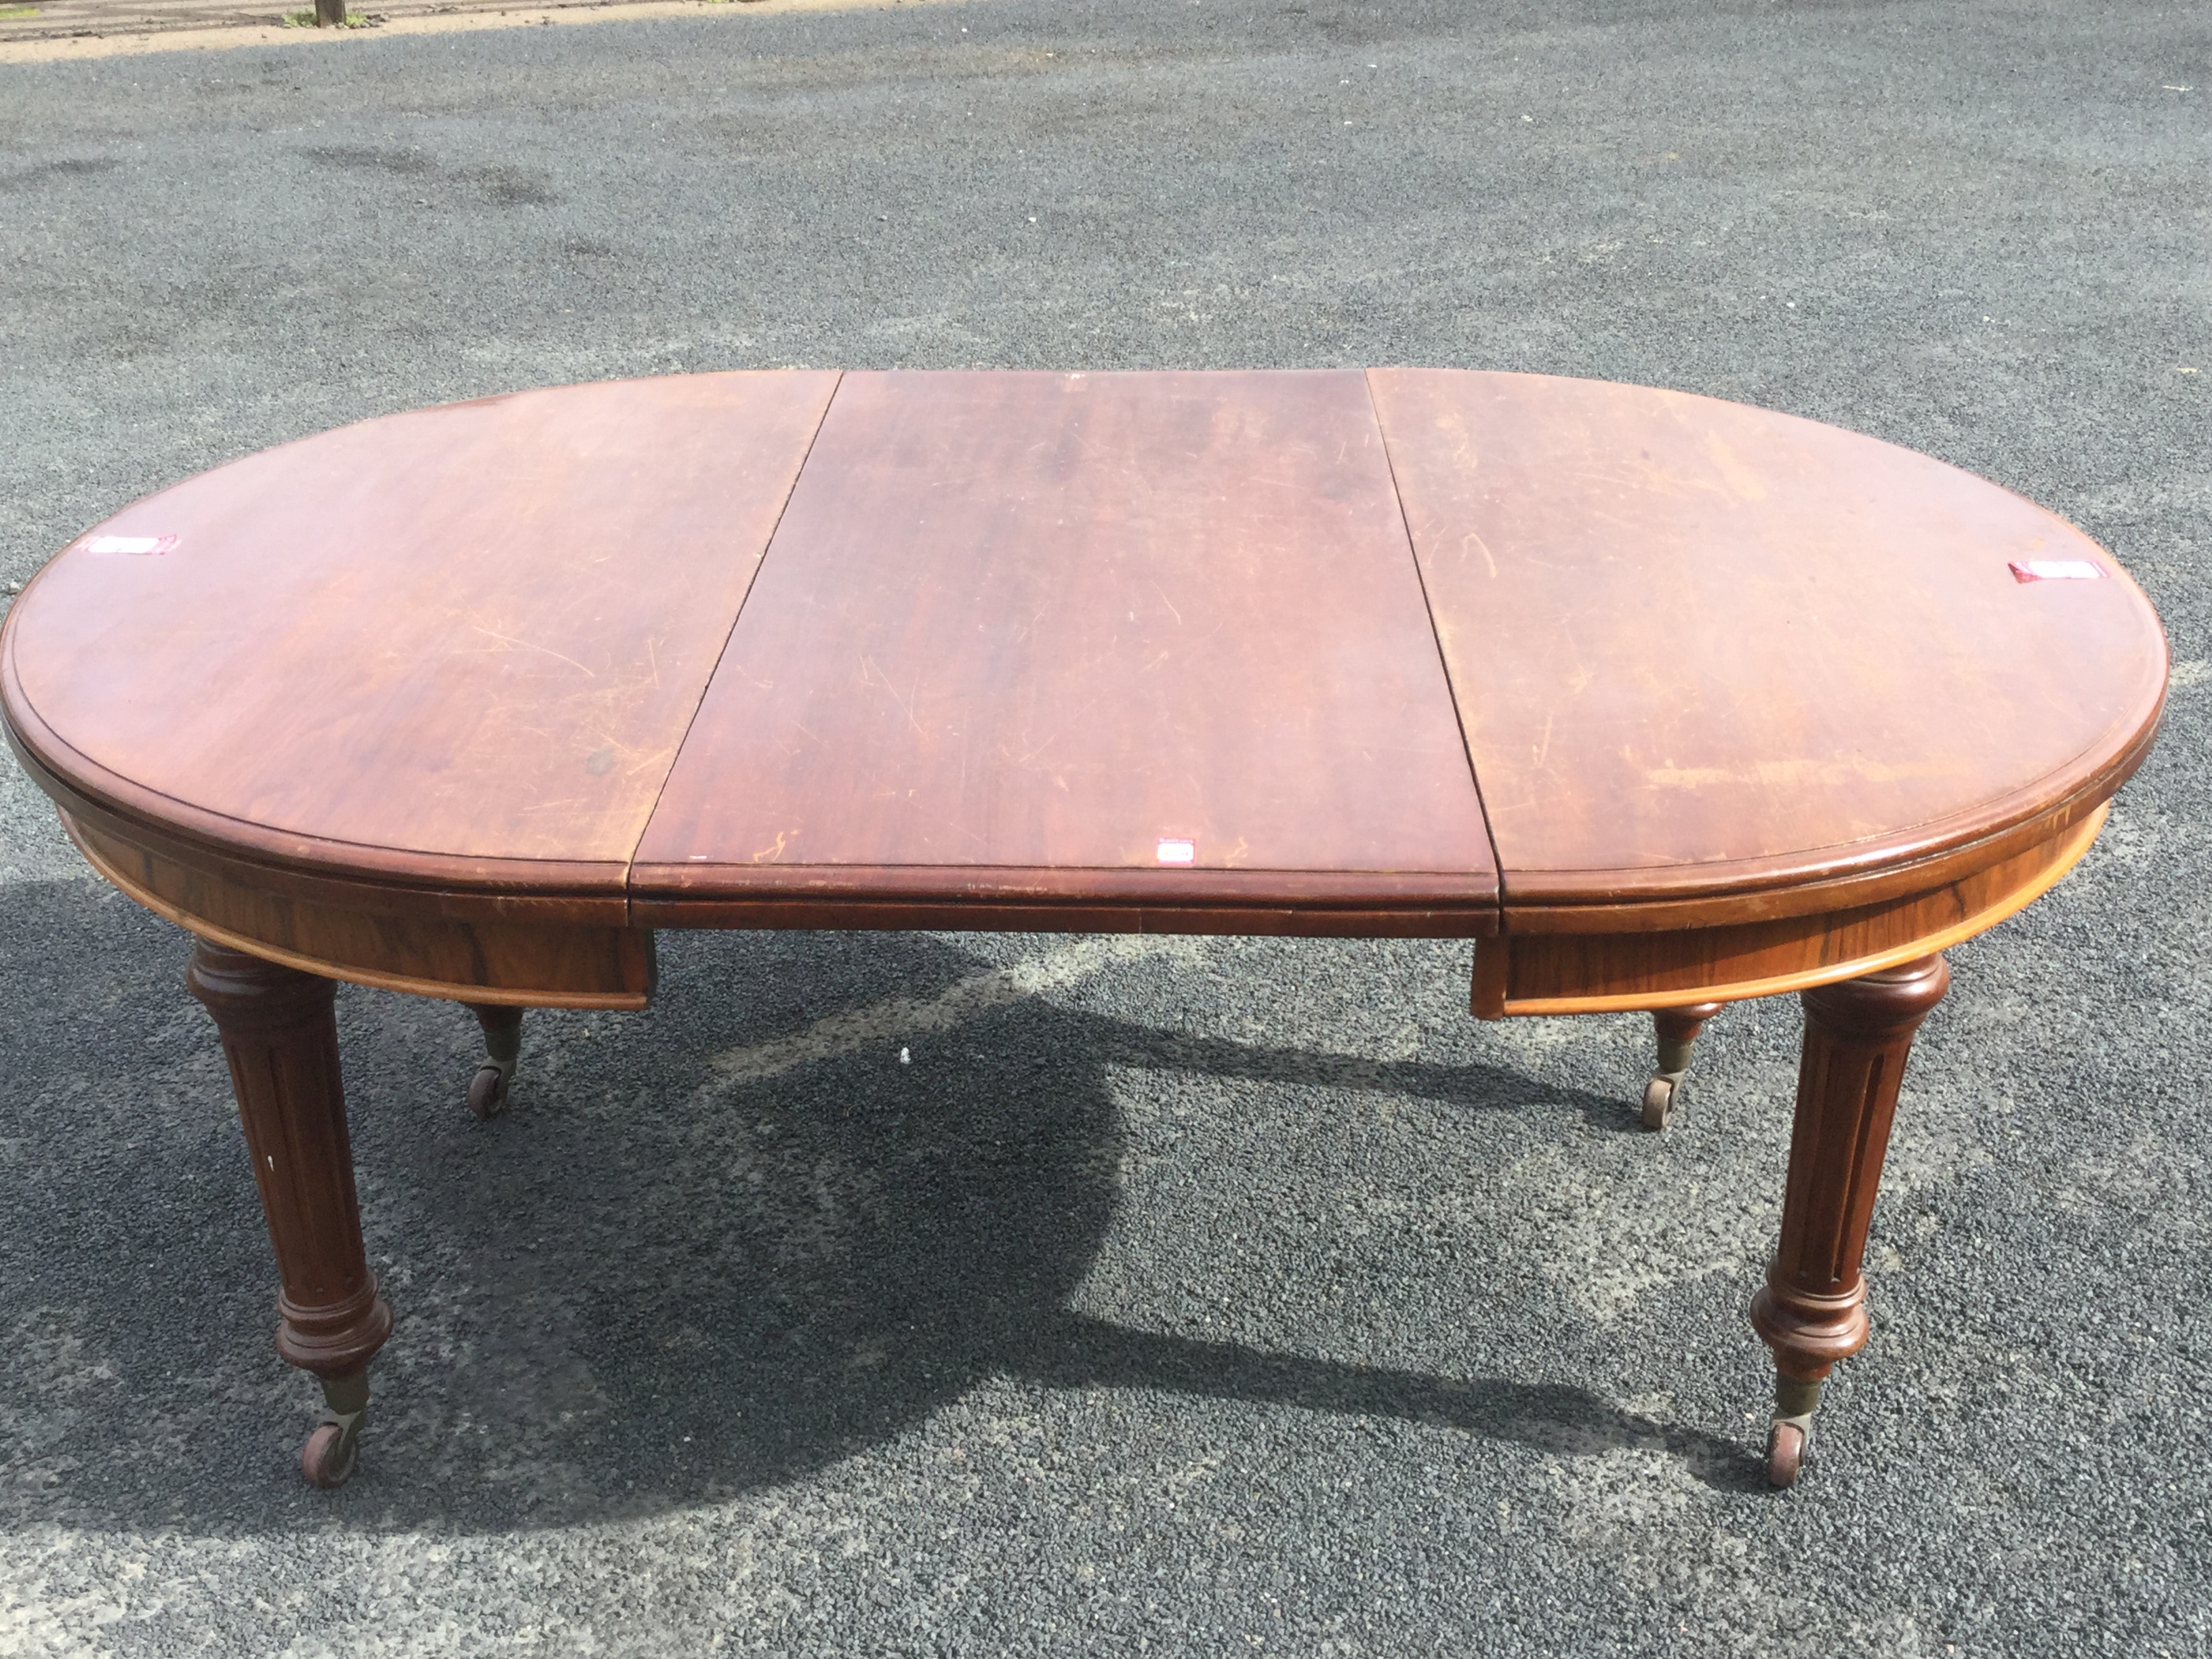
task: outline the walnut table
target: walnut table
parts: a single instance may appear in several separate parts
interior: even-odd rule
[[[2106,555],[2053,515],[1983,480],[1866,437],[1741,405],[1628,386],[1500,374],[1382,370],[1224,374],[726,373],[532,392],[374,421],[253,455],[149,496],[68,546],[14,605],[0,649],[0,704],[14,747],[100,874],[198,937],[186,979],[221,1030],[281,1276],[277,1351],[322,1380],[328,1407],[301,1455],[309,1478],[334,1486],[354,1467],[371,1360],[392,1322],[363,1255],[332,1012],[335,979],[466,1003],[489,1039],[470,1105],[502,1107],[526,1006],[643,1007],[662,927],[991,928],[1472,938],[1475,1016],[1653,1010],[1660,1055],[1642,1113],[1665,1124],[1701,1023],[1730,1000],[1802,991],[1805,1036],[1778,1249],[1750,1312],[1779,1374],[1768,1474],[1796,1479],[1822,1377],[1868,1338],[1860,1261],[1907,1048],[1948,979],[1939,951],[2018,911],[2081,860],[2158,725],[2166,650],[2152,608]]]

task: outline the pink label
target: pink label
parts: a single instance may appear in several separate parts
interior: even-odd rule
[[[1158,842],[1156,853],[1157,861],[1161,864],[1188,865],[1194,862],[1195,854],[1194,842],[1188,839],[1162,838]]]
[[[106,535],[92,537],[85,544],[86,550],[93,553],[152,556],[165,556],[178,545],[179,538],[176,534],[147,537]]]
[[[2016,581],[2020,583],[2053,580],[2102,580],[2107,574],[2101,566],[2091,561],[2072,560],[2009,561],[2009,568]]]

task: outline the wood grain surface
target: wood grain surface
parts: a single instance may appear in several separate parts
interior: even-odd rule
[[[1895,865],[1976,842],[2062,805],[2103,799],[2138,759],[2155,726],[2167,673],[2163,637],[2147,600],[2102,550],[2052,514],[1980,478],[1871,438],[1739,404],[1647,388],[1520,374],[1395,369],[1370,374],[1498,851],[1510,932],[1526,908],[1744,894]],[[2016,581],[2011,562],[2088,561],[2103,579]]]
[[[502,882],[622,894],[628,863],[836,381],[830,373],[707,374],[534,392],[375,420],[251,456],[143,500],[67,548],[26,590],[9,620],[6,689],[10,724],[57,773],[143,820],[277,858],[449,886]]]
[[[19,599],[0,638],[0,704],[13,744],[118,884],[220,942],[372,982],[500,1000],[633,1006],[650,992],[650,926],[936,927],[1510,936],[1480,958],[1485,1012],[1674,1004],[1805,982],[1987,926],[2063,873],[2155,735],[2167,662],[2156,617],[2111,558],[2057,519],[1989,483],[1876,441],[1735,404],[1603,383],[1453,370],[1278,373],[715,374],[557,389],[373,421],[253,456],[148,497],[70,545]],[[2015,580],[2014,562],[2086,562],[2094,580]]]
[[[466,921],[426,912],[396,915],[319,902],[250,880],[228,879],[191,861],[163,854],[64,814],[64,827],[93,869],[138,902],[213,943],[306,971],[380,988],[476,1003],[633,1010],[647,1006],[654,982],[656,962],[653,933],[633,927],[522,919]]]
[[[669,899],[969,896],[1274,907],[1287,900],[1494,912],[1495,880],[1487,836],[1365,386],[1357,372],[1194,374],[854,374],[845,378],[638,855],[634,892]]]
[[[1749,1000],[1843,981],[1948,949],[2017,913],[2061,880],[2089,850],[2110,810],[2102,804],[2051,838],[1937,886],[1850,908],[1717,925],[1615,933],[1508,933],[1480,942],[1472,1010],[1480,1018],[1644,1010]]]

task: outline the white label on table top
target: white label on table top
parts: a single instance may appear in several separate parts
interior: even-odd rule
[[[1156,856],[1158,863],[1187,865],[1194,863],[1195,848],[1194,841],[1180,838],[1161,838],[1157,844]]]
[[[2106,570],[2094,562],[2083,560],[2029,560],[2009,562],[2009,568],[2016,581],[2021,583],[2051,580],[2095,580],[2106,577]]]
[[[179,538],[176,535],[142,537],[106,535],[92,537],[84,545],[92,553],[152,556],[166,555],[178,545]]]

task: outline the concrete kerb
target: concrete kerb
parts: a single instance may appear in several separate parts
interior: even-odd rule
[[[613,3],[526,6],[402,15],[360,27],[327,28],[274,25],[180,26],[150,31],[0,41],[0,64],[72,60],[160,52],[218,51],[254,46],[319,46],[374,38],[709,15],[761,15],[854,10],[886,10],[927,5],[971,4],[976,0],[614,0]]]

